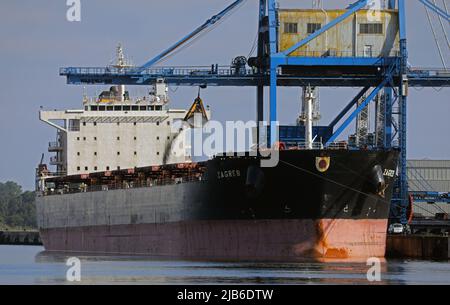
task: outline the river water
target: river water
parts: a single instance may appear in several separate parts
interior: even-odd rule
[[[371,284],[367,279],[367,272],[370,267],[363,263],[338,262],[322,263],[232,263],[210,262],[175,261],[151,260],[147,258],[85,256],[79,257],[81,264],[81,284],[213,284]],[[28,246],[0,246],[0,284],[73,284],[66,280],[66,273],[70,267],[66,266],[67,257],[46,253],[42,247]],[[402,260],[386,260],[381,267],[381,282],[371,282],[385,284],[450,284],[450,262],[446,262]]]

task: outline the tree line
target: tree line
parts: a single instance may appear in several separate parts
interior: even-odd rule
[[[36,216],[35,197],[35,193],[30,191],[23,191],[21,186],[14,182],[9,181],[4,183],[0,183],[0,229],[10,229],[19,228],[23,229],[28,228],[36,228]]]

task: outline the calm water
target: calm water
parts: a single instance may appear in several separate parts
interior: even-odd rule
[[[82,284],[367,284],[366,273],[369,267],[362,263],[291,263],[287,264],[277,263],[228,263],[206,262],[171,261],[152,260],[140,258],[120,257],[79,257],[81,261],[81,268]],[[68,267],[64,264],[66,257],[45,254],[42,247],[16,246],[0,246],[0,284],[66,284],[66,272]],[[411,261],[390,260],[382,264],[382,284],[450,284],[450,262]]]

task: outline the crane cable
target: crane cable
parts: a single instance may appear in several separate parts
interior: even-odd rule
[[[197,35],[190,39],[190,41],[185,44],[182,45],[175,49],[175,50],[158,61],[157,64],[164,62],[189,47],[197,41],[197,40],[206,35],[233,15],[238,9],[244,5],[248,1],[244,1],[239,4],[231,11],[229,13],[213,24],[206,29],[199,33]]]
[[[450,44],[448,36],[443,23],[441,15],[438,15],[438,19],[440,24],[445,38],[447,43],[447,46],[450,50]],[[443,2],[447,15],[448,13],[446,2],[447,1],[443,0]],[[433,0],[435,6],[437,6],[436,1],[437,0]]]
[[[444,69],[448,69],[446,67],[446,65],[442,52],[441,48],[438,41],[434,27],[432,22],[431,19],[428,8],[425,6],[424,6],[429,24],[430,24],[431,30],[434,37],[435,42],[438,50],[439,56],[440,54],[441,61],[444,67]]]

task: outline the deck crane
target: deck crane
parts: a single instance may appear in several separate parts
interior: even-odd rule
[[[276,0],[259,0],[258,53],[256,57],[247,60],[252,69],[235,69],[214,65],[210,67],[167,67],[153,66],[217,23],[245,1],[239,0],[233,3],[176,43],[140,67],[133,67],[118,69],[111,67],[90,67],[86,68],[70,67],[60,69],[60,75],[65,76],[69,84],[108,84],[145,85],[152,84],[162,77],[168,85],[189,86],[245,86],[257,88],[257,121],[263,121],[264,87],[269,87],[270,129],[268,142],[274,145],[276,132],[277,110],[277,87],[291,86],[296,87],[361,87],[362,89],[335,118],[330,125],[333,134],[326,140],[329,144],[340,135],[367,105],[371,103],[378,93],[383,92],[386,100],[386,105],[383,125],[384,135],[382,142],[385,148],[399,147],[401,154],[396,192],[393,201],[393,217],[398,218],[403,224],[407,222],[406,212],[408,204],[408,188],[406,171],[407,111],[408,87],[450,87],[450,71],[445,69],[416,69],[408,65],[406,25],[406,0],[387,0],[388,8],[398,10],[400,49],[397,55],[384,57],[335,55],[319,56],[290,56],[299,48],[341,23],[350,16],[365,8],[370,4],[370,0],[358,0],[347,7],[344,13],[293,45],[283,52],[279,52],[278,29],[279,31],[278,8]],[[449,13],[428,0],[417,0],[441,17],[444,21],[449,22]],[[329,67],[333,67],[334,72],[329,74]],[[339,125],[345,116],[349,117]]]

